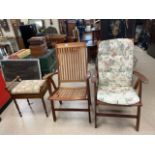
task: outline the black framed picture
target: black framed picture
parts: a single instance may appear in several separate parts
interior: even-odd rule
[[[7,19],[2,19],[1,21],[0,19],[0,24],[1,26],[4,30],[5,31],[7,32],[10,31],[10,30]]]
[[[101,38],[102,40],[118,38],[134,38],[135,32],[135,20],[133,19],[127,19],[129,20],[125,19],[102,19],[101,22]]]
[[[0,49],[0,60],[4,59],[3,58],[8,56],[8,55],[5,49]]]
[[[42,76],[41,71],[39,59],[4,59],[6,60],[1,60],[1,65],[2,71],[5,81],[11,81],[17,77],[17,75],[21,77],[24,80],[32,80],[41,79]]]

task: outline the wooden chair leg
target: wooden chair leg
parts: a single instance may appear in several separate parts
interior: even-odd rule
[[[43,97],[42,100],[43,106],[46,116],[47,118],[48,116],[48,114],[46,106],[44,99]]]
[[[59,101],[60,105],[62,105],[62,101]]]
[[[32,109],[31,105],[32,103],[31,104],[28,98],[27,97],[27,101],[30,108]]]
[[[136,126],[136,130],[139,131],[140,123],[141,110],[141,106],[138,106],[137,109],[137,117]]]
[[[52,99],[51,102],[51,106],[53,118],[53,121],[56,122],[56,116],[55,112],[54,103]]]
[[[91,123],[91,114],[90,110],[91,102],[90,92],[89,91],[88,98],[88,108],[89,112],[88,110],[89,119],[89,123]]]
[[[88,98],[88,113],[89,119],[89,123],[91,123],[91,114],[90,109],[91,101],[90,90],[89,79],[87,79],[87,84]]]
[[[97,110],[96,100],[95,103],[95,128],[97,128],[97,115],[96,108]]]
[[[20,116],[21,118],[22,116],[22,115],[18,105],[16,99],[13,99],[17,110]]]
[[[88,96],[89,103],[91,106],[91,100],[90,89],[89,80],[87,80],[87,84]]]
[[[89,119],[89,123],[91,123],[91,116],[90,107],[90,103],[88,99],[88,113]]]

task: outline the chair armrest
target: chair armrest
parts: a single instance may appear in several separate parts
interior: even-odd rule
[[[12,88],[13,86],[14,88],[15,84],[18,84],[16,83],[21,81],[23,80],[19,77],[21,76],[17,76],[15,79],[10,82],[7,82],[5,89],[6,88],[9,92]]]
[[[51,78],[55,75],[59,73],[57,72],[53,72],[55,73],[50,73],[43,76],[44,81],[45,80]]]
[[[45,80],[47,80],[47,79],[52,77],[53,73],[49,73],[43,76],[44,81]]]
[[[137,71],[134,71],[133,73],[140,81],[144,83],[148,83],[148,79],[143,75]]]
[[[97,75],[93,75],[91,79],[92,84],[93,83],[97,83],[98,81]]]
[[[88,71],[86,77],[86,79],[90,79],[91,75],[90,71]]]
[[[56,85],[53,79],[53,76],[59,73],[57,72],[53,72],[55,73],[50,73],[45,75],[44,77],[43,75],[43,79],[48,81],[50,83],[51,82],[55,90],[56,89],[57,89]]]
[[[91,77],[91,82],[93,83],[94,89],[95,101],[97,100],[97,96],[98,84],[98,75],[96,71],[95,69],[95,71]]]
[[[92,83],[97,83],[98,81],[98,75],[96,69],[92,75],[91,80]]]

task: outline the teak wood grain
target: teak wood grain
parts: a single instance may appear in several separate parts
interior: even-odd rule
[[[89,120],[89,122],[91,122],[90,109],[91,102],[90,95],[89,80],[90,76],[87,76],[88,70],[87,72],[88,66],[87,53],[86,44],[82,42],[74,42],[72,43],[66,43],[56,44],[56,55],[57,59],[58,77],[58,88],[56,88],[55,84],[54,84],[55,90],[50,98],[51,102],[53,116],[53,120],[56,121],[56,116],[55,111],[84,111],[88,112]],[[86,109],[60,108],[55,108],[54,105],[54,100],[62,101],[73,100],[87,100],[88,102],[88,108]],[[87,85],[86,86],[80,87],[62,87],[61,85],[62,83],[66,83],[68,82],[83,82]],[[55,82],[51,79],[52,83],[54,83]],[[48,75],[51,76],[53,75]]]

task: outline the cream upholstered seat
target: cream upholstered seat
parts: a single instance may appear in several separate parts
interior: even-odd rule
[[[11,91],[12,94],[36,94],[40,93],[41,88],[45,83],[47,81],[43,80],[25,80],[21,81],[18,85],[14,87]]]
[[[139,102],[140,100],[140,99],[135,90],[131,87],[103,87],[98,89],[97,98],[98,100],[104,102],[112,104],[129,105],[131,105]]]
[[[50,83],[50,79],[48,77],[44,76],[43,79],[36,80],[22,80],[18,75],[15,79],[10,82],[7,82],[7,89],[10,93],[11,97],[15,104],[17,110],[21,118],[22,116],[22,112],[21,114],[20,108],[17,102],[17,99],[26,99],[31,109],[32,109],[31,104],[29,100],[30,99],[40,98],[42,101],[43,107],[46,115],[48,118],[48,114],[45,102],[44,97],[47,91],[49,91],[50,96],[52,93]]]

